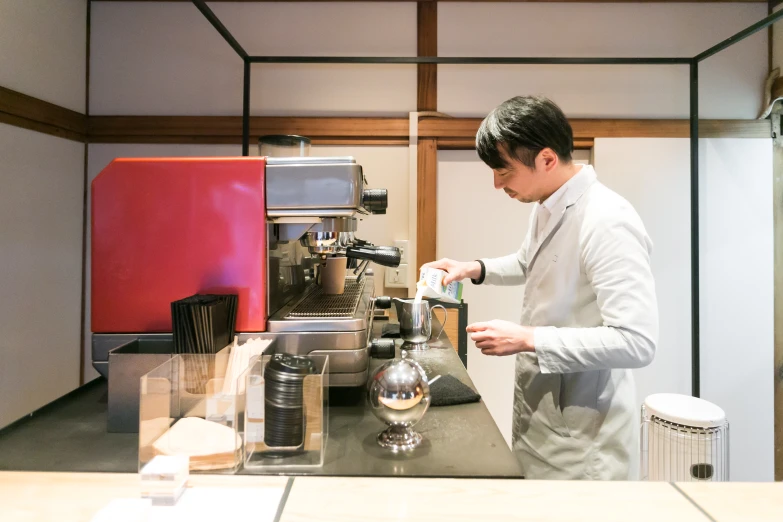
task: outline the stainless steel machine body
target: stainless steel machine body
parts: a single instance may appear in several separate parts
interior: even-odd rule
[[[399,251],[385,247],[376,247],[355,237],[358,216],[373,213],[386,213],[386,191],[365,189],[365,180],[361,167],[351,158],[270,158],[267,170],[267,214],[271,223],[269,257],[281,261],[269,264],[269,311],[268,332],[276,334],[276,351],[301,355],[314,354],[330,356],[330,386],[360,386],[366,382],[375,302],[374,276],[366,267],[370,261],[392,266],[399,265]],[[327,256],[346,256],[363,262],[354,269],[349,268],[343,293],[334,295],[326,293],[317,281],[316,269]]]

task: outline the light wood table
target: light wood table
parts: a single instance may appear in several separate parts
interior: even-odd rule
[[[96,513],[115,498],[138,498],[140,490],[139,476],[135,474],[27,472],[0,472],[0,522],[89,522]],[[285,488],[289,477],[254,476],[190,475],[189,487],[204,487]]]
[[[328,521],[353,522],[403,520],[427,522],[478,521],[517,521],[558,522],[562,521],[639,522],[710,521],[703,513],[669,483],[635,482],[579,482],[469,479],[357,478],[296,477],[280,522]]]
[[[773,521],[778,522],[783,520],[783,483],[750,483],[734,482],[732,483],[678,483],[677,486],[697,504],[703,509],[705,513],[717,522],[760,522]]]
[[[616,522],[718,522],[783,520],[783,483],[702,483],[624,482],[529,481],[510,479],[437,479],[419,478],[295,477],[282,511],[281,522],[336,522],[409,520],[422,522],[493,521],[520,520],[542,522]],[[139,498],[139,477],[135,474],[0,472],[0,522],[89,522],[97,512],[115,498]],[[290,478],[274,476],[248,476],[190,475],[189,487],[230,488],[285,488]]]

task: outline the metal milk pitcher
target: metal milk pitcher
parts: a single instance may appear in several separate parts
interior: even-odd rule
[[[436,308],[440,308],[444,310],[445,315],[443,324],[435,339],[439,338],[445,327],[447,316],[447,311],[445,307],[439,304],[433,306],[426,300],[422,300],[417,302],[413,299],[407,299],[393,298],[400,327],[400,337],[407,343],[424,347],[431,337],[432,310]]]

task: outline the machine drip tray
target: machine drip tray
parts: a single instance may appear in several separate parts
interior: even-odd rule
[[[286,315],[284,319],[333,318],[353,318],[355,314],[361,298],[364,287],[364,281],[359,282],[354,278],[346,280],[344,293],[339,295],[325,294],[320,286],[314,285],[302,300],[294,306],[292,310]]]

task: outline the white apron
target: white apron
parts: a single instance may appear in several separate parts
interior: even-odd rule
[[[637,406],[631,369],[646,366],[653,360],[658,334],[657,302],[650,262],[652,244],[637,213],[627,201],[598,182],[592,166],[584,166],[564,187],[565,191],[551,209],[551,216],[535,243],[530,239],[534,219],[520,251],[505,257],[482,260],[486,266],[485,284],[525,285],[521,325],[535,326],[535,352],[516,355],[514,411],[512,427],[512,448],[524,469],[527,479],[630,479],[638,457],[640,413]]]

